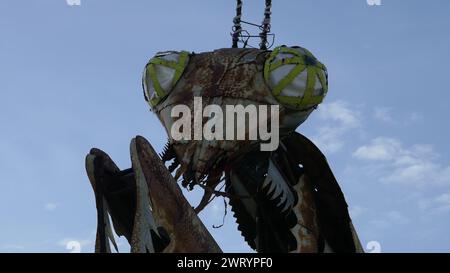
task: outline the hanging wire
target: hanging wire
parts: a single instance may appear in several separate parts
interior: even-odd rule
[[[232,38],[232,48],[238,48],[238,44],[242,43],[244,48],[248,47],[253,48],[258,48],[249,44],[250,38],[260,38],[259,49],[266,50],[272,47],[274,43],[275,39],[275,34],[270,33],[271,27],[271,12],[272,0],[265,0],[264,20],[261,25],[242,20],[242,12],[243,0],[237,0],[236,15],[233,19],[233,23],[234,23],[231,34]],[[246,30],[242,28],[242,23],[253,27],[257,27],[260,32],[258,35],[252,35]],[[268,37],[271,37],[270,42],[268,38]]]
[[[260,45],[260,49],[265,50],[267,50],[268,46],[267,36],[270,31],[271,27],[271,11],[272,1],[270,0],[266,0],[265,3],[264,19],[262,23],[262,32],[260,33],[261,41]]]
[[[224,206],[224,212],[222,222],[220,225],[215,225],[211,226],[215,229],[218,229],[224,226],[226,217],[227,215],[227,203],[225,199],[226,198],[223,198]]]
[[[233,42],[232,46],[233,48],[237,48],[238,46],[239,38],[241,34],[242,29],[241,25],[242,9],[242,0],[237,0],[236,15],[233,20],[234,25],[233,28],[233,32],[232,36],[233,38]]]

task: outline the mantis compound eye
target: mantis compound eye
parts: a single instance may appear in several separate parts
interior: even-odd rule
[[[156,54],[156,56],[151,59],[146,66],[143,73],[142,82],[145,98],[152,108],[153,107],[160,103],[170,93],[182,74],[189,61],[189,53],[185,51],[178,52],[174,51],[168,51],[166,52],[160,52]]]
[[[266,61],[264,67],[264,79],[271,89],[272,93],[279,103],[287,108],[302,111],[313,108],[322,102],[328,90],[328,79],[326,67],[321,63],[306,49],[299,47],[291,47],[281,46],[274,49]]]

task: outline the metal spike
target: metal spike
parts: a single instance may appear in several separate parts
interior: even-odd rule
[[[281,207],[281,205],[285,204],[286,201],[287,203],[287,199],[285,194],[282,194],[278,197],[280,197],[280,201],[278,202],[277,207]]]
[[[266,177],[264,184],[267,186],[264,188],[268,188],[267,191],[266,195],[270,198],[273,195],[276,185],[274,185],[273,181],[268,177]]]
[[[271,200],[273,200],[277,198],[283,193],[281,188],[276,181],[272,181],[273,186],[275,190],[274,191],[272,194],[272,196]]]
[[[162,152],[161,151],[160,156],[163,162],[166,162],[174,158],[176,158],[176,154],[174,149],[173,148],[172,143],[171,145],[170,140],[168,140],[168,141],[165,145]]]
[[[167,152],[168,152],[169,148],[168,143],[166,143],[163,148],[162,152],[158,154],[162,159]]]
[[[280,211],[284,212],[291,208],[292,206],[289,201],[286,197],[287,196],[283,196],[281,200],[277,206],[278,207],[283,209]]]
[[[269,191],[271,196],[274,197],[276,195],[277,187],[277,186],[274,180],[272,179],[270,183],[271,183],[270,185],[270,189]]]
[[[288,200],[290,199],[286,199],[286,202],[285,206],[284,211],[291,210],[293,209],[294,205],[294,203],[290,201]]]
[[[269,181],[268,176],[266,176],[265,181],[264,179],[262,187],[263,189],[266,188],[270,183],[270,179]]]

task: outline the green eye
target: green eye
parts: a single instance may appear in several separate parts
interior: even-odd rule
[[[148,102],[152,108],[162,101],[172,90],[180,78],[189,60],[189,53],[185,51],[178,52],[172,51],[159,53],[149,61],[144,70],[142,80],[144,95],[147,102]]]
[[[300,47],[288,47],[282,46],[274,49],[265,63],[264,70],[264,77],[274,96],[282,105],[287,107],[302,111],[316,106],[322,102],[328,90],[327,73],[326,67],[315,58],[312,53],[305,49]]]

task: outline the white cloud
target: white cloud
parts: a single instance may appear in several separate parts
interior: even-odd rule
[[[382,122],[391,124],[394,123],[394,120],[392,116],[392,108],[386,107],[376,107],[374,110],[374,112],[373,117],[378,120]]]
[[[421,114],[413,112],[414,113],[410,113],[407,118],[407,124],[410,124],[418,122],[423,121],[424,117]]]
[[[72,6],[80,6],[81,4],[81,0],[66,0],[67,5]]]
[[[432,201],[433,208],[435,212],[446,212],[450,211],[450,193],[444,193],[434,198]]]
[[[407,114],[394,112],[394,108],[390,107],[375,107],[372,115],[374,119],[382,123],[390,125],[401,125],[406,126],[414,124],[418,122],[423,121],[424,118],[422,114],[415,112],[411,112]]]
[[[448,205],[450,205],[450,193],[445,193],[435,198],[435,200],[436,202],[447,206]]]
[[[450,193],[445,193],[438,196],[434,199],[435,206],[436,204],[435,211],[438,212],[446,212],[450,211]]]
[[[345,136],[348,132],[361,126],[360,114],[357,111],[350,109],[348,102],[339,100],[331,103],[326,103],[320,106],[317,111],[318,117],[322,121],[317,128],[317,133],[312,137],[316,145],[328,153],[333,153],[339,151],[345,144]]]
[[[318,112],[321,118],[327,120],[331,120],[349,128],[352,128],[360,126],[360,122],[359,115],[356,111],[350,109],[347,102],[340,100],[331,103],[327,103],[321,106]]]
[[[45,210],[50,211],[54,211],[58,206],[58,204],[57,203],[49,202],[44,205]]]
[[[382,181],[421,185],[432,183],[437,184],[445,184],[450,183],[450,166],[445,166],[437,162],[438,155],[430,145],[414,145],[409,148],[404,148],[401,142],[398,140],[390,138],[379,137],[374,139],[367,145],[359,147],[352,155],[357,158],[378,164],[377,169]]]
[[[390,225],[390,224],[387,220],[381,219],[377,219],[369,222],[370,226],[379,229],[384,229],[389,227]]]
[[[450,210],[450,193],[443,193],[433,198],[426,199],[422,198],[419,202],[418,204],[421,211],[436,214],[434,213],[449,212]]]
[[[404,214],[399,211],[391,211],[387,213],[387,215],[388,221],[396,225],[400,225],[409,223],[410,220]]]
[[[408,224],[411,220],[407,217],[401,212],[396,210],[391,210],[393,211],[389,211],[381,216],[379,219],[377,219],[370,221],[370,225],[375,228],[380,229],[385,229],[390,227],[391,226],[395,226]]]
[[[351,206],[349,209],[349,213],[351,217],[353,220],[357,218],[363,214],[366,210],[366,209],[360,206]]]
[[[369,145],[365,145],[360,147],[355,151],[353,155],[359,159],[372,160],[390,160],[394,158],[399,152],[401,148],[401,144],[397,140],[385,138],[377,138],[372,141]]]

